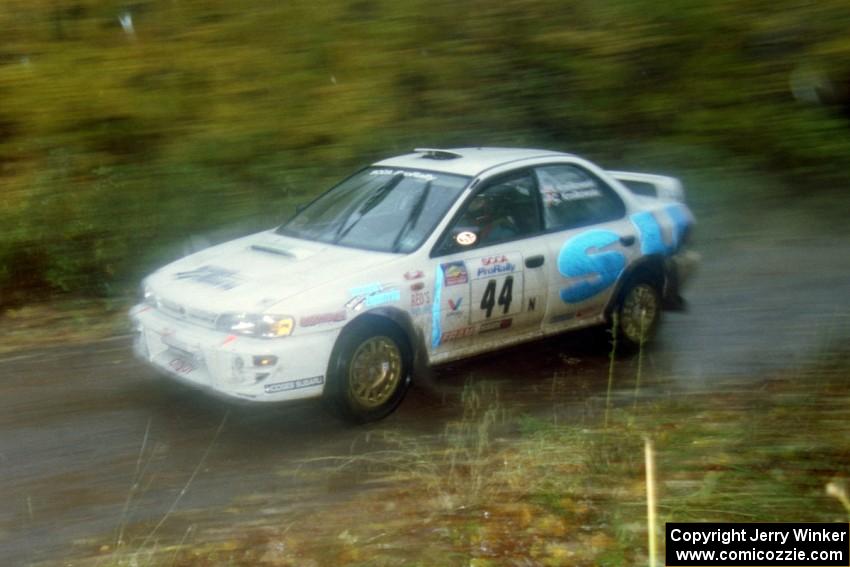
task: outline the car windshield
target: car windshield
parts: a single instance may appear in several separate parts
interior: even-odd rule
[[[278,234],[352,247],[379,251],[408,253],[418,248],[447,212],[469,181],[468,177],[433,172],[391,168],[371,167],[353,175],[317,199],[277,230]]]

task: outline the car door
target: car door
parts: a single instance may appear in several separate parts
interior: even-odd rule
[[[438,358],[462,351],[466,354],[489,349],[520,334],[538,332],[546,309],[547,283],[546,243],[542,232],[540,203],[534,175],[530,168],[505,174],[484,183],[464,204],[432,252],[437,271],[431,334],[432,355]]]
[[[547,260],[552,267],[549,271],[547,310],[543,327],[545,331],[582,326],[599,322],[621,275],[640,254],[635,226],[628,220],[625,204],[617,192],[596,174],[576,163],[562,163],[539,166],[534,169],[542,204],[544,228],[546,232]]]

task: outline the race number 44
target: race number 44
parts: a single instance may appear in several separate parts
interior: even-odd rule
[[[490,318],[496,306],[501,307],[501,314],[506,315],[509,311],[513,296],[513,276],[507,276],[502,282],[501,289],[498,293],[498,300],[497,297],[497,279],[490,279],[487,283],[481,300],[480,307],[485,313],[485,318]]]

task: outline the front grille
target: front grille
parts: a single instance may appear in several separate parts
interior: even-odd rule
[[[215,328],[218,314],[214,312],[195,308],[191,308],[170,300],[159,298],[157,302],[158,310],[169,317],[207,328]]]

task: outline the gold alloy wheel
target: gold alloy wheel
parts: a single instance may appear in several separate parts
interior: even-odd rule
[[[351,359],[349,367],[349,388],[352,399],[360,406],[369,409],[378,407],[385,403],[398,388],[402,373],[402,354],[394,341],[384,336],[375,336],[366,340],[358,346]]]
[[[643,344],[652,328],[658,315],[659,305],[658,295],[649,284],[641,283],[631,288],[624,299],[620,312],[620,322],[622,331],[629,340],[637,344]]]

